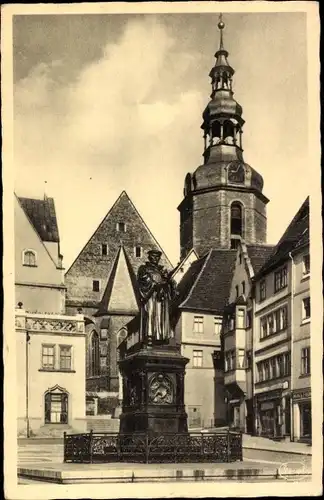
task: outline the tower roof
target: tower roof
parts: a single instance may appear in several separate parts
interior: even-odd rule
[[[263,178],[259,173],[244,161],[243,152],[242,136],[244,123],[242,106],[233,98],[233,81],[234,70],[228,61],[228,52],[224,46],[224,34],[225,24],[221,16],[218,24],[219,34],[219,48],[215,55],[216,61],[210,73],[212,89],[211,98],[203,113],[203,122],[201,127],[204,131],[205,144],[204,149],[204,162],[196,170],[192,176],[192,186],[191,191],[200,192],[207,189],[218,189],[226,185],[231,189],[236,188],[254,192],[266,204],[269,200],[262,194],[263,186]],[[235,178],[235,172],[242,171],[242,181],[238,182],[229,180]],[[185,192],[189,193],[188,187],[191,183],[186,179]]]

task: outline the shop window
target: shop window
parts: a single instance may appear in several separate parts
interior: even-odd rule
[[[310,439],[312,435],[312,422],[311,407],[311,403],[309,402],[304,402],[306,403],[301,403],[299,404],[300,410],[300,426],[301,424],[300,433],[301,437]]]
[[[61,345],[60,348],[60,369],[63,370],[71,370],[72,366],[72,346],[68,345]]]
[[[204,332],[204,317],[202,316],[194,316],[193,333],[197,334],[197,333],[199,334]]]
[[[203,365],[203,351],[201,350],[193,350],[193,367],[197,368],[198,367],[202,367]]]
[[[301,375],[309,375],[310,373],[310,347],[306,347],[301,349]]]
[[[308,254],[303,257],[303,275],[306,276],[310,274],[310,255]]]
[[[310,319],[311,313],[310,297],[306,297],[308,298],[303,299],[302,304],[303,308],[302,309],[302,320],[305,321],[309,319]]]
[[[68,424],[68,394],[64,390],[58,389],[53,389],[46,393],[44,397],[45,401],[45,424]]]
[[[285,267],[274,273],[274,286],[275,292],[277,292],[281,290],[287,286],[287,268]]]
[[[23,264],[24,266],[35,267],[37,266],[37,263],[36,252],[32,250],[25,250],[23,253]]]
[[[48,370],[54,370],[55,368],[55,345],[43,344],[42,347],[42,368]]]

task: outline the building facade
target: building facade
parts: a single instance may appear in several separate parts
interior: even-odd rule
[[[79,314],[68,317],[65,313],[65,288],[58,229],[53,198],[35,199],[15,197],[14,218],[15,228],[15,296],[16,303],[15,318],[17,373],[17,430],[19,436],[61,436],[65,430],[82,431],[86,430],[85,409],[85,338],[84,317]]]
[[[181,346],[181,353],[190,360],[186,368],[185,393],[185,400],[188,416],[188,422],[190,427],[210,426],[221,426],[226,424],[226,412],[224,388],[224,371],[221,338],[222,319],[224,307],[227,299],[235,260],[236,250],[210,250],[206,255],[192,262],[180,281],[177,288],[178,295],[173,307],[172,320],[177,341]]]
[[[293,326],[292,359],[292,377],[291,390],[292,412],[292,439],[296,441],[311,441],[312,436],[311,387],[311,310],[310,287],[310,257],[309,238],[308,233],[301,245],[292,252],[293,279],[293,311],[292,322]]]
[[[171,263],[150,231],[125,191],[123,191],[79,254],[65,275],[66,288],[66,309],[70,315],[82,310],[86,323],[86,378],[88,407],[89,413],[109,414],[113,416],[118,405],[119,378],[117,346],[126,335],[126,324],[139,314],[139,309],[136,276],[139,266],[146,262],[148,250],[157,249],[162,252],[161,262],[168,270],[172,269]]]
[[[286,437],[297,441],[304,432],[310,440],[311,433],[309,353],[310,339],[310,314],[309,273],[303,274],[303,270],[309,261],[309,234],[309,203],[308,198],[303,204],[278,243],[272,255],[256,276],[254,282],[254,299],[255,315],[253,323],[254,365],[254,377],[255,429],[258,434],[282,439]]]
[[[253,434],[253,310],[253,304],[251,295],[252,283],[254,275],[266,261],[273,251],[273,245],[246,245],[244,241],[240,241],[238,247],[235,260],[235,266],[231,284],[228,305],[224,308],[222,335],[222,345],[224,356],[224,366],[225,372],[224,376],[225,392],[227,407],[227,421],[230,426],[247,433]]]

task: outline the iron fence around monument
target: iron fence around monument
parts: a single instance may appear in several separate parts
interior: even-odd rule
[[[93,432],[81,434],[64,434],[64,462],[85,463],[106,463],[113,462],[146,463],[203,463],[230,462],[242,460],[242,433],[229,430],[219,432],[179,434],[167,433],[156,435],[133,433],[135,434],[101,433]]]

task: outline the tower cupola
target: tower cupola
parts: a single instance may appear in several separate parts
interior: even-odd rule
[[[184,187],[184,198],[178,208],[181,216],[180,225],[181,256],[186,255],[193,247],[200,256],[212,248],[230,249],[236,247],[239,240],[243,239],[249,244],[255,243],[262,244],[266,241],[266,205],[269,201],[263,194],[263,178],[259,173],[244,161],[242,136],[244,123],[242,106],[234,99],[233,82],[234,70],[228,60],[229,54],[224,45],[224,33],[225,25],[220,14],[218,26],[219,32],[219,47],[215,55],[215,63],[210,72],[211,88],[210,100],[202,114],[203,120],[201,127],[204,137],[203,163],[193,172],[186,175]]]

